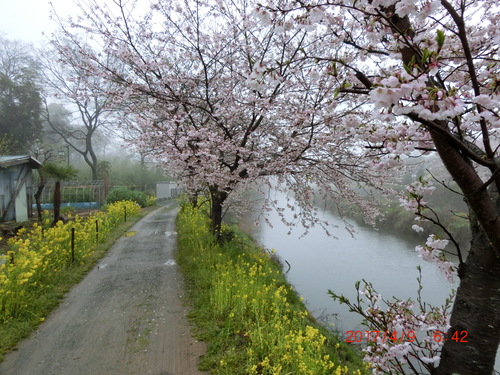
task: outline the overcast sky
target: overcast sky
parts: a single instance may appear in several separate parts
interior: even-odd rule
[[[55,23],[49,19],[50,6],[48,2],[51,2],[56,10],[62,17],[75,12],[76,7],[71,0],[0,0],[0,36],[11,40],[16,39],[30,43],[38,43],[48,40],[42,34],[44,31],[48,37],[55,28]]]

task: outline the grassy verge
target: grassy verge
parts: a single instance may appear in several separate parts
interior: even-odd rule
[[[62,298],[72,287],[83,279],[83,278],[106,253],[113,244],[125,231],[136,223],[140,219],[157,207],[148,207],[140,210],[138,214],[127,217],[127,221],[113,228],[108,234],[104,240],[96,244],[93,252],[81,262],[75,263],[54,273],[51,285],[40,288],[35,300],[31,301],[29,314],[21,314],[0,323],[0,361],[2,361],[6,352],[14,347],[23,339],[33,332],[51,311],[57,308]]]
[[[177,220],[178,242],[178,262],[185,276],[187,291],[193,306],[190,316],[197,326],[198,337],[208,343],[208,350],[200,365],[201,369],[216,374],[236,375],[241,374],[297,374],[306,375],[329,374],[366,374],[367,369],[358,352],[317,324],[307,311],[303,303],[286,281],[274,256],[256,246],[248,237],[234,229],[225,228],[225,238],[231,238],[223,244],[217,244],[209,232],[206,216],[187,205],[182,208]]]

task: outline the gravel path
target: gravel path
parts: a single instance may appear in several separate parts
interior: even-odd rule
[[[0,363],[0,375],[123,375],[134,374],[177,375],[204,374],[197,370],[196,364],[206,347],[192,338],[186,315],[186,308],[181,300],[182,280],[174,260],[174,252],[176,244],[175,217],[177,210],[168,205],[152,212],[130,229],[129,235],[120,238],[96,267],[66,297],[59,308],[47,319],[31,337],[19,344],[18,348],[6,355],[4,362]]]

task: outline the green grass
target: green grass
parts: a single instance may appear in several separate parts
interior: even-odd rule
[[[77,263],[58,272],[51,287],[47,287],[41,290],[32,304],[30,314],[24,314],[0,324],[0,361],[2,361],[6,352],[14,347],[23,339],[29,336],[48,315],[52,311],[57,308],[61,300],[71,287],[80,282],[83,278],[107,252],[117,239],[140,219],[157,207],[150,207],[141,210],[139,214],[127,218],[127,221],[116,227],[112,230],[105,240],[96,245],[95,252],[81,263]]]
[[[177,222],[178,240],[177,260],[185,276],[187,293],[192,305],[190,317],[195,324],[198,338],[207,342],[208,346],[207,352],[200,364],[200,369],[216,374],[236,375],[241,374],[298,374],[302,375],[333,374],[363,374],[368,372],[359,352],[319,325],[308,313],[302,301],[287,282],[274,255],[256,246],[251,239],[234,228],[224,228],[224,238],[231,239],[219,245],[210,234],[205,215],[185,204],[179,214]]]

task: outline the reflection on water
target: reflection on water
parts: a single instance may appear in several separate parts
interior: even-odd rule
[[[386,299],[393,296],[403,299],[411,298],[416,299],[418,286],[417,280],[418,274],[417,266],[421,266],[423,289],[421,293],[424,302],[433,305],[442,305],[453,289],[457,289],[458,283],[450,283],[441,274],[436,265],[420,259],[414,249],[417,243],[411,243],[394,234],[380,233],[374,230],[353,224],[356,233],[354,239],[345,228],[345,224],[338,218],[327,212],[323,213],[324,219],[338,227],[331,231],[337,239],[327,236],[322,228],[312,228],[306,236],[301,237],[302,233],[301,228],[294,230],[291,235],[287,235],[289,228],[284,225],[276,212],[270,212],[268,218],[273,228],[263,223],[257,227],[253,227],[251,231],[254,238],[267,248],[274,248],[280,257],[286,260],[292,266],[287,274],[288,280],[304,298],[311,313],[324,323],[333,325],[336,330],[343,334],[347,331],[363,329],[360,316],[349,312],[347,307],[336,302],[327,294],[328,288],[353,300],[356,296],[355,282],[363,279],[372,283],[377,291]],[[243,224],[247,229],[252,227],[251,222],[253,218],[248,214]]]
[[[415,245],[393,235],[382,233],[353,224],[356,233],[354,237],[347,231],[342,220],[327,212],[323,214],[328,222],[338,227],[331,230],[336,239],[328,236],[322,228],[312,228],[306,236],[301,237],[302,232],[299,228],[288,235],[289,228],[282,224],[279,215],[271,211],[269,218],[272,228],[263,223],[252,231],[254,238],[267,248],[274,248],[280,256],[290,264],[291,268],[287,275],[288,279],[305,299],[311,312],[321,316],[335,314],[338,319],[330,319],[329,323],[338,323],[337,330],[342,332],[359,329],[361,320],[357,315],[350,313],[345,306],[340,306],[327,294],[328,288],[351,299],[356,297],[355,282],[363,279],[372,282],[377,291],[387,298],[394,296],[403,299],[416,298],[418,285],[416,280],[418,276],[417,265],[422,267],[423,287],[422,296],[425,302],[436,305],[442,304],[456,284],[451,284],[440,274],[436,265],[419,259],[414,249]]]

